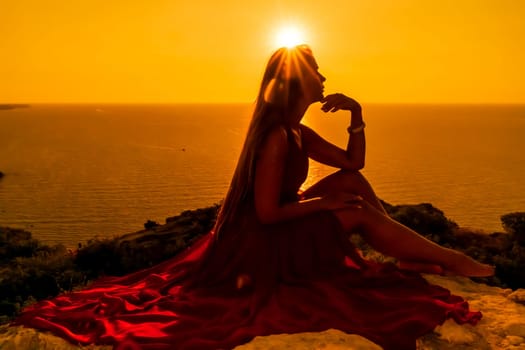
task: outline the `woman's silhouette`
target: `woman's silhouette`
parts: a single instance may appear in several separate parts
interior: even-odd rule
[[[365,164],[365,128],[360,103],[342,94],[323,95],[323,78],[309,47],[302,45],[290,49],[282,48],[273,54],[266,68],[245,143],[228,192],[220,210],[215,228],[182,254],[155,267],[123,277],[100,279],[85,290],[60,296],[28,308],[15,323],[52,331],[74,342],[123,345],[134,344],[143,349],[230,349],[259,335],[319,331],[334,328],[366,337],[387,349],[415,349],[415,340],[449,317],[460,323],[476,323],[482,315],[478,312],[471,312],[463,299],[438,286],[429,285],[417,271],[455,274],[467,276],[485,276],[493,274],[493,268],[480,263],[461,253],[435,244],[388,217],[369,184],[359,171]],[[351,115],[347,150],[343,150],[327,142],[311,129],[300,123],[306,109],[314,102],[321,102],[324,112],[349,111]],[[349,240],[349,233],[359,232],[376,250],[399,259],[399,267],[368,261],[361,257]],[[299,189],[307,175],[309,158],[340,169],[303,192]]]

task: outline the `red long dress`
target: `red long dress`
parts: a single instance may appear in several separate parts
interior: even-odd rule
[[[399,270],[392,264],[380,264],[362,259],[334,215],[328,211],[320,212],[277,224],[263,225],[256,218],[252,196],[243,206],[238,221],[217,239],[212,231],[181,254],[159,265],[122,277],[102,278],[81,291],[64,294],[50,300],[42,301],[25,310],[14,323],[50,331],[75,343],[113,344],[117,347],[144,349],[230,349],[260,335],[322,331],[332,328],[364,336],[386,349],[415,349],[417,338],[429,332],[450,317],[458,322],[476,324],[482,313],[469,311],[467,302],[442,287],[431,285],[418,274]],[[308,157],[291,139],[282,188],[282,201],[296,200],[299,187],[306,177],[308,169]]]

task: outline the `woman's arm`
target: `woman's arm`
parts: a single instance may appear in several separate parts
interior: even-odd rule
[[[280,202],[282,180],[284,172],[285,163],[288,150],[288,139],[286,130],[283,128],[278,128],[271,132],[261,150],[256,165],[254,189],[254,196],[256,213],[261,222],[268,224],[295,218],[315,212],[325,210],[333,210],[351,206],[359,205],[360,197],[353,194],[343,192],[328,197],[318,198],[314,198],[307,200],[282,204]]]
[[[334,112],[340,109],[351,111],[351,121],[349,129],[349,137],[346,151],[325,140],[314,131],[306,126],[301,125],[304,144],[310,158],[327,165],[342,169],[353,170],[359,170],[363,168],[365,163],[366,144],[361,106],[354,100],[342,94],[333,94],[325,97],[322,102],[324,103],[322,110],[326,112]],[[358,132],[351,132],[353,130]]]

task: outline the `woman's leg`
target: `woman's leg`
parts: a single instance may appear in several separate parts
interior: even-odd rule
[[[359,195],[379,211],[386,215],[386,211],[377,197],[372,187],[364,176],[358,171],[340,170],[327,176],[304,191],[302,195],[305,199],[319,197],[337,191],[342,191],[352,193]]]
[[[334,212],[344,228],[347,232],[360,232],[368,243],[379,252],[407,262],[408,266],[412,264],[420,264],[425,268],[437,265],[445,271],[464,276],[477,277],[494,275],[493,267],[478,262],[462,253],[439,245],[421,236],[414,231],[387,216],[364,200],[360,208],[355,207],[339,210]]]

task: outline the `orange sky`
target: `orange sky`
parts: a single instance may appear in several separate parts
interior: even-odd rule
[[[342,0],[335,1],[217,0],[45,0],[0,0],[0,103],[74,102],[165,103],[192,102],[252,102],[255,96],[265,62],[275,47],[274,40],[276,29],[292,23],[302,28],[317,57],[321,71],[329,80],[325,83],[327,92],[343,91],[363,102],[430,103],[525,103],[525,0]]]

